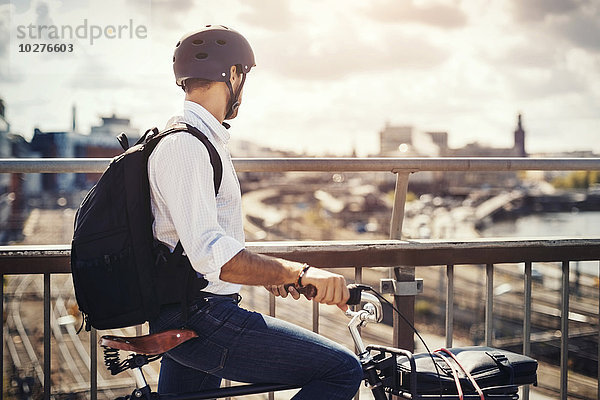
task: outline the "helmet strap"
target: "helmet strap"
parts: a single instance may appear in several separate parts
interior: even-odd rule
[[[235,111],[240,105],[239,101],[239,97],[243,88],[245,81],[246,75],[247,74],[243,73],[241,82],[235,94],[234,93],[233,88],[230,80],[226,81],[226,84],[229,90],[230,94],[230,98],[228,106],[228,110],[224,119],[226,120],[233,115]]]

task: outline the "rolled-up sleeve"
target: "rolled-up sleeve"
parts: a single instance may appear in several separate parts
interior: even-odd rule
[[[187,133],[171,134],[159,143],[149,160],[149,176],[154,205],[159,210],[154,210],[157,218],[169,218],[172,222],[175,232],[154,232],[160,236],[168,238],[172,247],[179,239],[194,269],[205,276],[208,281],[219,281],[220,268],[244,248],[244,244],[226,234],[225,230],[219,223],[217,215],[217,204],[214,191],[213,170],[207,149],[198,139]]]

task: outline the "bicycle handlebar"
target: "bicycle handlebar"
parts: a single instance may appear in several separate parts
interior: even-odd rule
[[[370,287],[365,285],[353,284],[349,284],[347,287],[349,291],[350,295],[349,300],[345,303],[348,305],[356,305],[360,304],[361,300],[361,295],[362,291],[371,289]],[[317,295],[317,291],[316,287],[311,284],[301,287],[297,287],[293,284],[288,284],[283,286],[287,292],[289,287],[293,286],[299,293],[305,295],[306,297],[313,298]]]

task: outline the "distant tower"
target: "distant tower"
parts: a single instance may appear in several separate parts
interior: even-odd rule
[[[522,116],[519,112],[518,117],[518,122],[517,127],[514,133],[514,150],[515,156],[522,157],[526,157],[527,155],[525,148],[525,132],[522,126]]]
[[[73,104],[72,109],[72,132],[75,133],[76,131],[76,108],[75,104]]]

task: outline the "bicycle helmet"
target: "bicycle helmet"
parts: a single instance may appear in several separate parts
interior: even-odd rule
[[[239,97],[247,74],[255,64],[254,54],[250,45],[246,39],[236,31],[220,25],[207,25],[200,30],[183,36],[176,46],[173,58],[173,68],[177,85],[183,88],[186,79],[197,78],[213,81],[226,82],[230,92],[230,98],[226,120],[230,117],[239,105]],[[235,94],[230,82],[230,68],[235,65],[242,71],[242,82]]]

